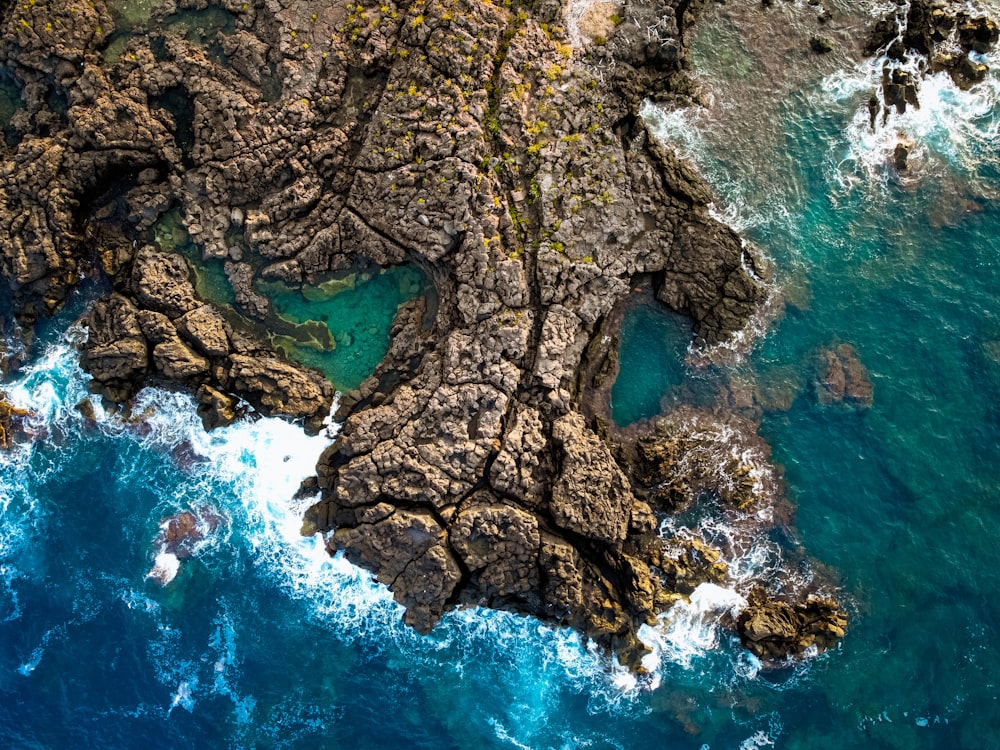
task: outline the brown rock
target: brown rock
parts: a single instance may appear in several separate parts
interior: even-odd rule
[[[626,478],[610,454],[606,444],[585,427],[582,414],[571,413],[553,423],[553,440],[562,470],[552,489],[550,511],[555,522],[562,528],[603,543],[617,545],[624,541],[634,500]]]
[[[461,571],[446,543],[445,531],[428,511],[398,511],[377,522],[346,529],[338,529],[331,539],[336,549],[342,549],[350,560],[372,571],[378,579],[392,589],[397,600],[406,607],[405,621],[422,632],[428,632],[437,620],[461,578]]]
[[[142,332],[136,307],[126,298],[116,293],[95,303],[84,319],[89,334],[81,355],[81,364],[93,376],[95,385],[104,389],[109,398],[116,401],[126,400],[137,388],[140,380],[149,370],[149,346]]]
[[[234,354],[229,358],[230,366],[227,381],[233,389],[247,397],[258,408],[269,414],[305,417],[307,426],[318,430],[323,419],[328,414],[333,395],[333,387],[319,374],[295,366],[268,353],[256,356]]]
[[[804,655],[811,649],[822,651],[832,646],[844,636],[848,620],[846,613],[834,600],[812,596],[802,601],[791,603],[769,597],[760,587],[750,594],[748,605],[737,618],[737,629],[744,644],[750,651],[770,665]]]
[[[176,319],[177,330],[203,354],[209,357],[221,357],[229,354],[229,342],[222,316],[210,305],[203,305]]]
[[[200,304],[196,299],[187,263],[181,255],[160,252],[147,245],[137,253],[132,270],[132,285],[137,302],[152,310],[163,313],[172,319],[197,308]]]
[[[199,389],[197,393],[199,404],[197,411],[201,418],[206,431],[231,424],[238,418],[236,399],[204,384]]]
[[[815,384],[816,395],[820,403],[827,406],[842,404],[846,406],[863,409],[871,407],[873,399],[873,386],[867,371],[854,347],[845,343],[820,353]]]
[[[182,380],[189,379],[206,374],[209,368],[209,363],[205,358],[195,353],[179,339],[175,338],[155,345],[152,353],[154,365],[158,371],[168,378],[175,380]]]
[[[533,515],[510,506],[474,506],[460,512],[449,527],[449,541],[452,548],[456,551],[466,567],[477,579],[476,584],[481,594],[489,599],[495,596],[504,597],[528,594],[538,588],[538,561],[540,538],[537,520]]]

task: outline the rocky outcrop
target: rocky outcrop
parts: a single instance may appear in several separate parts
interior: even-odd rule
[[[236,399],[226,392],[237,393],[264,413],[303,418],[310,429],[318,430],[329,411],[334,389],[321,375],[289,363],[255,340],[233,333],[217,310],[196,300],[187,263],[182,257],[145,248],[138,252],[132,273],[133,299],[117,292],[95,303],[83,320],[88,332],[80,361],[93,377],[92,388],[113,401],[126,401],[152,377],[175,383],[201,384],[202,415],[206,426],[220,426],[234,421]]]
[[[445,610],[465,603],[508,608],[579,628],[635,667],[642,652],[636,630],[699,582],[725,575],[718,556],[686,539],[663,545],[646,487],[633,484],[607,441],[582,414],[578,370],[605,317],[639,277],[652,278],[658,299],[688,316],[703,347],[725,342],[741,330],[767,297],[750,249],[708,214],[709,190],[674,154],[651,139],[638,111],[650,91],[681,98],[693,94],[683,38],[698,8],[686,2],[607,4],[625,23],[590,18],[588,27],[607,31],[606,44],[566,34],[559,4],[503,4],[481,1],[225,4],[231,26],[208,45],[170,31],[170,12],[196,3],[168,3],[114,56],[106,46],[114,21],[101,0],[75,15],[70,34],[48,34],[46,25],[71,14],[67,0],[32,9],[26,27],[6,13],[5,57],[25,87],[25,109],[15,118],[20,142],[2,154],[0,209],[12,242],[0,245],[0,270],[12,284],[23,316],[52,311],[81,273],[105,275],[115,288],[85,316],[90,335],[81,355],[97,390],[119,402],[151,379],[197,389],[205,426],[228,423],[243,400],[264,413],[300,418],[316,429],[333,399],[332,384],[262,344],[259,325],[274,315],[260,278],[310,285],[361,260],[377,264],[416,263],[434,283],[435,306],[417,302],[400,311],[387,360],[357,391],[346,395],[337,416],[344,424],[308,487],[320,493],[305,526],[390,586],[414,627],[429,629]],[[199,300],[188,261],[157,238],[157,222],[175,208],[205,264],[221,264],[242,319]],[[649,453],[647,471],[674,472],[669,453],[694,455],[698,440]],[[737,488],[735,503],[752,502]]]
[[[30,411],[9,402],[5,393],[0,390],[0,449],[6,450],[10,448],[14,436],[19,433],[23,433],[23,418],[30,416]]]
[[[779,663],[787,659],[789,654],[807,652],[811,650],[822,651],[834,645],[844,636],[847,625],[847,616],[837,602],[824,598],[810,598],[805,601],[792,604],[775,598],[770,598],[759,588],[750,594],[747,607],[742,610],[737,619],[737,630],[744,645],[753,653],[767,663]]]
[[[909,55],[919,55],[927,61],[921,69],[931,73],[946,71],[959,87],[967,88],[984,79],[989,67],[978,57],[993,49],[1000,37],[1000,27],[984,13],[976,13],[965,3],[929,0],[913,0],[876,21],[865,45],[866,55],[886,55],[882,83],[883,117],[887,117],[891,109],[904,113],[907,105],[919,106],[919,80],[914,71],[901,68]],[[877,117],[873,111],[872,122]]]

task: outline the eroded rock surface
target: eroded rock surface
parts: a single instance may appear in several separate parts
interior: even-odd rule
[[[152,243],[156,222],[175,208],[206,262],[222,263],[238,309],[247,319],[267,319],[270,305],[255,284],[260,277],[310,285],[363,259],[382,265],[417,262],[436,286],[436,315],[426,322],[418,301],[399,313],[389,354],[374,376],[341,402],[341,433],[320,460],[312,486],[322,493],[305,524],[391,587],[412,625],[427,630],[450,607],[471,603],[515,609],[579,628],[635,666],[642,651],[636,629],[700,582],[725,575],[716,555],[682,539],[664,547],[650,502],[641,498],[606,441],[581,414],[577,371],[603,320],[639,276],[652,277],[659,300],[689,316],[702,345],[721,343],[745,326],[766,296],[749,248],[708,214],[709,191],[687,166],[650,138],[638,113],[645,96],[684,97],[692,93],[683,34],[697,9],[687,2],[602,4],[608,18],[589,17],[586,27],[603,38],[565,32],[559,3],[503,4],[477,0],[246,3],[221,0],[232,26],[206,42],[170,31],[175,12],[202,6],[192,0],[164,2],[147,27],[109,51],[114,22],[105,0],[82,5],[57,1],[4,12],[4,55],[23,88],[25,107],[15,115],[16,143],[2,151],[0,215],[5,223],[0,265],[25,320],[54,310],[81,274],[103,273],[115,286],[85,317],[89,332],[82,359],[103,394],[120,402],[153,377],[198,389],[205,426],[228,423],[242,398],[265,413],[304,418],[315,428],[332,400],[332,386],[321,376],[282,358],[247,328],[198,298],[188,260]]]

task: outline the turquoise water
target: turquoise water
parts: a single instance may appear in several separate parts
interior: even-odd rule
[[[257,290],[272,302],[271,315],[263,324],[236,315],[239,323],[267,337],[291,359],[321,371],[343,392],[357,388],[375,369],[388,350],[391,325],[401,304],[432,292],[430,283],[416,267],[405,265],[382,269],[372,267],[333,276],[314,285],[291,286],[280,282],[260,282]],[[221,259],[203,259],[201,247],[190,239],[178,212],[172,211],[162,218],[155,227],[154,240],[161,249],[181,253],[188,259],[193,270],[195,287],[199,297],[226,309],[235,306],[235,298]]]
[[[667,397],[671,387],[681,384],[685,373],[683,363],[684,355],[692,336],[690,320],[671,312],[654,302],[644,302],[631,306],[626,312],[622,324],[618,354],[623,366],[612,388],[610,403],[612,417],[617,424],[623,426],[661,413],[663,399]]]
[[[340,391],[348,391],[358,387],[375,369],[388,350],[391,324],[401,304],[428,293],[428,281],[414,266],[396,266],[382,270],[361,271],[330,279],[315,286],[291,287],[279,282],[261,284],[260,289],[272,302],[273,312],[283,321],[293,324],[294,328],[278,330],[271,340],[291,357],[324,373]]]
[[[148,389],[136,409],[152,408],[145,427],[123,424],[97,406],[97,423],[88,424],[74,407],[88,392],[65,336],[85,301],[81,296],[39,335],[33,363],[3,384],[12,402],[33,408],[44,438],[0,455],[0,744],[6,747],[465,748],[810,748],[978,749],[1000,747],[1000,603],[1000,472],[1000,231],[1000,80],[994,72],[980,89],[963,95],[939,80],[925,83],[923,107],[897,126],[919,142],[912,177],[899,177],[883,166],[896,134],[868,133],[855,122],[867,99],[868,70],[812,80],[759,116],[772,131],[758,138],[686,111],[659,118],[655,126],[684,148],[717,188],[722,212],[776,262],[777,284],[791,303],[742,364],[700,377],[734,376],[782,397],[764,400],[762,431],[782,465],[804,547],[837,575],[853,621],[840,649],[794,667],[765,673],[714,620],[737,601],[731,591],[703,589],[690,605],[677,606],[648,637],[658,650],[651,679],[639,683],[571,634],[505,613],[466,610],[451,614],[426,638],[406,629],[386,589],[298,532],[306,499],[293,495],[331,437],[312,437],[277,419],[242,422],[206,435],[187,397]],[[843,342],[854,345],[875,386],[871,409],[824,408],[810,388],[818,350]],[[223,518],[193,549],[166,587],[147,577],[160,555],[159,523],[182,510],[208,516],[206,505]],[[651,365],[650,381],[676,388],[676,357]],[[623,335],[625,376],[641,382],[632,368]]]

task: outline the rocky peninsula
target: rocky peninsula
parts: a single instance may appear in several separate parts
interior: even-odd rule
[[[471,605],[509,609],[577,628],[636,669],[644,652],[637,630],[703,582],[727,579],[720,552],[693,538],[662,538],[660,519],[709,495],[738,511],[771,503],[780,490],[751,423],[703,412],[670,415],[640,435],[620,435],[584,404],[606,371],[614,320],[637,283],[650,283],[661,304],[689,316],[698,347],[727,343],[767,306],[769,292],[754,250],[708,213],[711,193],[691,169],[649,135],[638,111],[647,98],[684,101],[695,95],[686,43],[700,3],[431,0],[406,4],[378,0],[325,4],[297,0],[165,0],[156,6],[54,0],[9,6],[3,11],[3,76],[17,105],[6,127],[0,172],[0,269],[10,285],[17,317],[25,326],[57,309],[83,277],[103,291],[83,319],[89,333],[80,355],[96,393],[121,404],[147,383],[172,383],[198,393],[206,428],[229,423],[247,403],[260,413],[295,418],[316,431],[330,411],[335,384],[278,352],[263,334],[273,314],[261,280],[308,286],[362,263],[418,265],[433,284],[435,295],[405,304],[395,319],[389,352],[372,377],[341,399],[334,418],[343,425],[303,490],[318,498],[305,517],[305,533],[325,533],[331,553],[341,551],[390,587],[413,627],[427,631],[448,608]],[[834,644],[843,634],[847,616],[834,600],[802,590],[778,594],[757,588],[734,626],[754,653],[773,662]],[[210,261],[222,265],[235,303],[230,310],[198,296],[195,273]],[[195,263],[157,241],[157,223],[174,210],[201,254]],[[717,460],[734,436],[759,448],[754,459]]]

